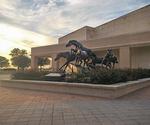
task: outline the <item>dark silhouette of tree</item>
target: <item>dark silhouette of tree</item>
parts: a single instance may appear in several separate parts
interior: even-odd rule
[[[50,60],[46,57],[39,57],[38,60],[38,66],[40,67],[40,71],[44,65],[46,65],[50,64]]]
[[[0,68],[7,67],[9,66],[9,60],[6,58],[2,56],[0,56]]]
[[[23,49],[21,51],[19,48],[15,48],[12,50],[11,51],[9,55],[13,57],[15,57],[21,55],[27,56],[27,51]]]
[[[29,57],[23,55],[19,55],[19,56],[14,57],[10,60],[12,60],[12,64],[13,66],[17,66],[18,67],[18,71],[19,69],[24,70],[25,68],[30,66],[31,60]]]
[[[13,66],[18,67],[18,71],[19,69],[24,70],[25,68],[30,66],[31,60],[27,55],[28,54],[26,50],[22,49],[21,51],[19,48],[13,48],[15,49],[11,50],[11,52],[12,53],[8,54],[12,56],[11,61]]]

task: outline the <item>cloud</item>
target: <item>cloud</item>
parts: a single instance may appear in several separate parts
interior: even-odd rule
[[[94,27],[113,19],[146,5],[150,4],[150,0],[114,0],[81,0],[1,0],[0,5],[0,20],[7,23],[11,24],[36,32],[47,35],[57,38],[86,25],[92,26]]]
[[[11,25],[3,23],[0,23],[0,46],[1,44],[0,49],[0,55],[1,53],[1,49],[6,52],[10,51],[10,49],[18,47],[19,48],[21,48],[26,49],[30,51],[31,46],[32,47],[41,46],[45,45],[52,44],[57,41],[56,40],[55,38],[44,35],[43,35],[33,32],[18,28],[19,27],[15,27]],[[8,48],[9,46],[9,49],[4,49],[7,48]]]

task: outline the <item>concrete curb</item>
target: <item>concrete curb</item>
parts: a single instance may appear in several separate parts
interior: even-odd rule
[[[113,85],[99,85],[95,84],[77,83],[58,82],[48,81],[42,81],[24,80],[1,80],[0,82],[0,86],[3,87],[10,87],[15,88],[26,89],[42,91],[54,92],[72,94],[76,94],[80,95],[93,96],[106,98],[113,99],[117,98],[145,87],[150,86],[150,78],[144,78],[146,79],[142,79],[135,81],[130,81],[125,83],[121,83]]]

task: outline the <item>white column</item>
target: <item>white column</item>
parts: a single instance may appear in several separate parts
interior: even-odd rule
[[[35,70],[38,69],[38,63],[37,65],[38,61],[38,57],[33,55],[31,55],[31,69]]]
[[[58,54],[53,54],[51,55],[52,61],[52,70],[54,71],[58,71],[58,61],[55,61],[56,55]]]
[[[131,68],[131,63],[130,60],[131,62],[130,55],[131,57],[130,52],[130,47],[120,47],[120,50],[119,55],[120,59],[119,64],[120,68]]]

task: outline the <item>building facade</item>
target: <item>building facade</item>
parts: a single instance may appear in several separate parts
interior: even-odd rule
[[[85,46],[93,51],[94,51],[97,56],[102,57],[105,55],[106,51],[108,48],[112,48],[114,53],[118,58],[119,62],[116,67],[121,68],[150,68],[150,5],[149,5],[123,16],[104,24],[93,28],[93,27],[86,26],[79,29],[62,37],[58,39],[58,44],[46,46],[32,48],[31,51],[31,65],[32,69],[36,69],[37,67],[37,61],[38,57],[51,57],[52,59],[52,66],[53,70],[57,70],[58,68],[64,61],[63,59],[59,61],[55,62],[54,59],[56,57],[57,53],[65,51],[69,51],[69,48],[66,48],[65,45],[69,40],[75,40],[79,41]]]

